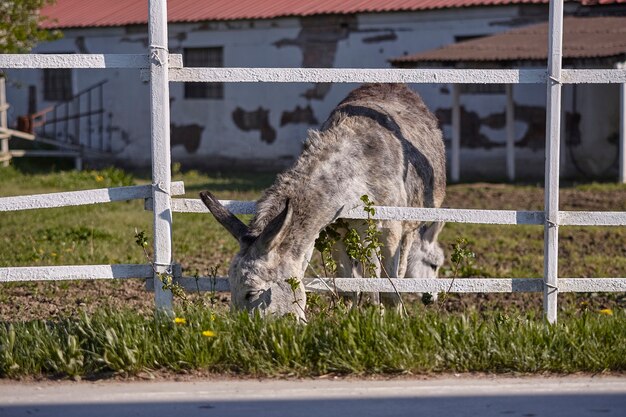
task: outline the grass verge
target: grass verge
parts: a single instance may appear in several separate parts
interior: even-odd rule
[[[330,373],[355,375],[448,372],[549,372],[562,373],[585,372],[623,372],[626,368],[626,316],[620,311],[603,314],[586,312],[561,315],[558,325],[550,325],[531,314],[476,313],[468,314],[439,313],[417,309],[404,318],[392,313],[382,315],[375,309],[311,316],[308,326],[297,324],[292,318],[266,319],[240,314],[221,314],[202,309],[190,308],[178,313],[177,319],[141,315],[132,311],[101,310],[91,315],[84,314],[60,320],[5,323],[0,326],[0,377],[40,376],[69,377],[97,376],[106,373],[133,375],[146,371],[165,370],[169,371],[202,370],[252,376],[317,376]]]

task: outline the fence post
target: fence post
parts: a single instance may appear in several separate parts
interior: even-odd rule
[[[8,106],[6,100],[6,88],[5,79],[0,73],[0,127],[6,129],[8,128],[7,112]],[[2,167],[8,167],[10,159],[9,148],[9,139],[8,135],[5,137],[0,137],[0,154],[2,162]]]
[[[460,84],[453,84],[452,87],[452,130],[451,153],[451,167],[450,178],[451,182],[459,182],[460,178],[460,153],[461,131],[460,91]]]
[[[548,75],[547,87],[546,148],[545,181],[545,211],[544,240],[544,313],[549,323],[555,323],[557,319],[558,269],[558,238],[559,182],[560,133],[561,121],[561,80],[563,9],[563,0],[550,0],[549,32]]]
[[[618,181],[623,184],[626,183],[626,111],[626,83],[620,83],[620,116],[619,127],[619,148]],[[618,69],[626,69],[626,63],[619,63],[617,66]]]
[[[507,177],[509,181],[515,181],[515,115],[513,93],[513,84],[505,84],[506,94],[506,161]]]
[[[154,263],[157,273],[172,273],[172,216],[170,192],[171,174],[169,92],[167,17],[166,0],[149,0],[149,13],[148,18],[149,34],[150,74],[151,143],[153,195],[154,243]],[[154,285],[156,309],[167,312],[172,313],[172,291],[163,288],[163,283],[155,273]]]

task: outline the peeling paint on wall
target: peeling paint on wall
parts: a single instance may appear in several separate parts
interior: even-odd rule
[[[141,44],[145,49],[149,46],[149,42],[148,37],[143,37],[135,38],[123,37],[125,38],[121,38],[120,42],[133,43],[137,43]]]
[[[298,47],[302,52],[302,68],[333,68],[337,51],[338,42],[348,38],[350,32],[357,29],[357,19],[355,15],[329,15],[327,16],[300,17],[301,30],[295,39],[281,39],[273,44],[278,48],[293,46]],[[327,83],[316,83],[313,88],[307,90],[301,95],[308,99],[323,100],[333,84]]]
[[[144,48],[148,48],[149,44],[148,33],[148,29],[147,25],[129,25],[124,28],[125,30],[125,36],[120,37],[120,43],[136,43],[140,44]]]
[[[256,20],[242,20],[230,21],[226,20],[224,21],[209,21],[203,22],[198,25],[190,31],[208,31],[231,30],[239,30],[254,29],[256,26]]]
[[[363,43],[370,44],[384,42],[390,42],[397,41],[398,37],[395,31],[391,29],[388,29],[383,31],[386,32],[379,35],[371,36],[363,38]]]
[[[84,54],[88,54],[90,53],[86,46],[86,44],[84,36],[77,36],[75,40],[75,45],[77,49],[78,53]]]
[[[170,126],[170,138],[172,147],[179,145],[184,146],[187,152],[192,154],[197,152],[200,146],[200,144],[204,127],[197,124],[180,125],[172,124]]]
[[[315,83],[313,87],[305,91],[305,92],[300,95],[308,100],[323,100],[330,90],[332,86],[332,83]]]
[[[252,111],[246,111],[239,107],[237,107],[232,114],[233,121],[238,128],[244,131],[258,130],[260,133],[260,139],[269,144],[273,143],[276,139],[276,130],[269,124],[269,114],[270,110],[260,107],[256,110]]]
[[[461,146],[469,148],[484,148],[489,149],[493,147],[502,146],[502,144],[490,140],[487,136],[480,132],[481,125],[482,121],[479,115],[475,112],[471,111],[467,111],[465,107],[461,106],[460,110],[461,116]],[[440,108],[435,111],[435,115],[439,121],[441,126],[445,124],[450,125],[452,124],[452,112],[450,108],[442,109]]]
[[[489,149],[493,147],[505,146],[503,143],[493,141],[481,132],[481,126],[486,126],[493,129],[505,129],[505,124],[506,116],[505,112],[493,113],[484,117],[480,117],[476,112],[466,110],[465,106],[461,106],[461,146],[469,148],[482,148]],[[545,148],[545,129],[546,117],[545,108],[540,106],[515,105],[515,121],[525,123],[527,127],[524,136],[516,141],[516,147],[530,148],[532,150],[539,150]],[[442,125],[445,124],[451,125],[451,108],[442,109],[440,108],[435,111],[436,116]]]
[[[281,120],[280,125],[281,127],[288,124],[299,124],[318,125],[319,123],[317,119],[314,114],[313,110],[310,105],[305,106],[307,107],[302,108],[298,106],[292,111],[284,111],[281,116]]]

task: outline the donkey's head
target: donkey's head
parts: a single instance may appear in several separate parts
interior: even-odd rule
[[[305,318],[304,309],[306,302],[306,294],[301,283],[294,289],[288,280],[292,278],[303,278],[302,260],[293,258],[291,251],[280,251],[279,248],[286,237],[286,230],[291,222],[292,210],[287,199],[282,211],[267,224],[260,234],[256,235],[251,234],[250,229],[225,207],[208,191],[200,192],[200,197],[220,224],[226,228],[239,242],[240,252],[233,258],[229,271],[229,281],[231,289],[231,302],[233,307],[250,311],[258,311],[263,314],[285,315],[291,313],[301,319]]]
[[[443,250],[437,240],[439,234],[443,228],[444,222],[435,222],[429,225],[424,225],[417,231],[417,235],[413,244],[409,252],[406,277],[417,278],[437,278],[439,268],[443,265],[445,259]]]

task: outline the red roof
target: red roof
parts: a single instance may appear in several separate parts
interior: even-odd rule
[[[390,60],[394,66],[405,67],[413,67],[423,63],[438,65],[445,65],[472,62],[535,61],[547,61],[548,49],[548,23],[544,22],[504,32],[494,35],[448,45],[439,48],[410,55],[396,58]],[[565,17],[563,31],[563,59],[603,58],[618,57],[626,55],[626,17]]]
[[[423,10],[479,6],[521,4],[544,4],[549,0],[237,0],[168,0],[168,17],[170,22],[190,22],[212,20],[266,19],[291,16],[306,16],[324,14],[344,14]],[[105,26],[118,26],[147,23],[148,0],[56,0],[55,5],[45,6],[42,10],[42,15],[51,19],[42,26],[49,28],[90,27]],[[598,4],[622,2],[626,0],[579,0],[584,4]]]

